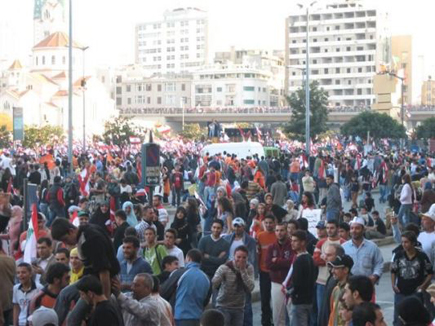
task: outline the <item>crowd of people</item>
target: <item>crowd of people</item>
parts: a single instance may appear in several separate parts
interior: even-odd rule
[[[253,292],[258,282],[261,305],[261,326],[386,325],[381,307],[376,304],[376,286],[384,273],[385,262],[380,249],[372,240],[392,236],[398,244],[391,265],[391,293],[394,298],[394,325],[430,325],[435,316],[431,298],[435,298],[435,284],[431,285],[435,260],[435,177],[433,156],[426,153],[392,150],[363,154],[359,151],[326,153],[321,151],[308,159],[301,152],[283,152],[276,157],[239,157],[230,153],[210,154],[163,152],[161,160],[161,185],[153,189],[142,186],[140,154],[118,153],[103,154],[92,152],[74,155],[71,174],[67,159],[51,151],[45,155],[10,155],[7,150],[2,153],[0,163],[0,305],[2,322],[6,325],[104,325],[253,326]],[[24,179],[38,187],[36,210],[26,215],[23,195]],[[36,252],[30,258],[32,233],[36,236]],[[344,210],[344,202],[350,202],[351,210]],[[374,200],[373,191],[380,192],[379,200]],[[34,214],[35,224],[26,218]],[[376,209],[385,203],[387,210]],[[29,222],[34,228],[25,229]]]

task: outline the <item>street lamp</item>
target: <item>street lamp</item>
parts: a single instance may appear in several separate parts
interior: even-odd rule
[[[83,74],[81,84],[82,89],[83,107],[83,152],[87,151],[86,150],[86,133],[85,129],[86,125],[85,111],[86,103],[85,99],[85,95],[86,87],[85,89],[86,84],[85,75],[85,51],[90,48],[88,47],[90,46],[86,46],[79,49],[82,50],[83,57],[82,55],[83,70]]]
[[[73,117],[72,112],[73,108],[72,107],[72,97],[73,93],[72,74],[73,73],[72,66],[72,59],[73,61],[72,55],[73,39],[72,26],[73,22],[72,21],[72,1],[74,0],[69,0],[69,40],[68,59],[69,57],[68,81],[69,85],[68,90],[68,153],[69,171],[71,175],[73,172],[73,161],[72,157],[73,149],[73,130],[72,132],[73,125],[72,121]]]
[[[306,153],[307,159],[310,155],[310,100],[309,77],[309,9],[318,1],[314,1],[306,6],[306,64],[305,71],[306,81],[305,79],[306,85],[305,84],[306,92],[306,126],[305,135],[306,149]],[[297,4],[301,10],[304,6],[301,4]]]

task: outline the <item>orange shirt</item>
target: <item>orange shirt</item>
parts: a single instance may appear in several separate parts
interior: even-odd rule
[[[269,271],[266,266],[266,258],[268,247],[277,241],[276,236],[274,231],[270,232],[264,231],[258,235],[259,257],[259,262],[260,270],[263,272],[269,272]]]
[[[299,162],[292,162],[290,166],[290,172],[292,173],[296,173],[300,172],[300,166]]]

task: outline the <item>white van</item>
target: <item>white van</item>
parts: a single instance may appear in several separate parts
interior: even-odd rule
[[[204,147],[201,152],[203,157],[208,152],[210,156],[221,153],[222,155],[225,151],[227,154],[233,154],[237,155],[237,158],[242,159],[246,158],[248,156],[252,156],[256,153],[261,159],[261,156],[264,156],[264,149],[262,145],[258,142],[235,142],[231,143],[221,143],[211,144]]]

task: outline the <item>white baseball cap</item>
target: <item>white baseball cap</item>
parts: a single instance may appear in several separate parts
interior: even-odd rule
[[[430,218],[434,221],[435,221],[435,204],[432,204],[430,208],[427,212],[422,214],[422,216],[426,216]]]
[[[364,226],[365,226],[365,220],[363,218],[359,217],[355,217],[350,223],[350,225],[354,224],[358,224]]]
[[[28,319],[32,324],[34,326],[43,326],[47,324],[52,324],[56,326],[60,325],[59,324],[58,316],[57,316],[56,312],[52,309],[47,308],[43,306],[41,306],[41,307],[34,311],[33,313]]]

